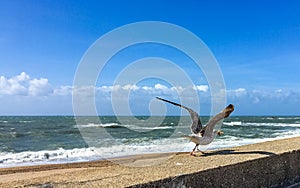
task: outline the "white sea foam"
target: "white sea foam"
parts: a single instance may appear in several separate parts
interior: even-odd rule
[[[233,122],[223,122],[224,125],[232,126],[236,125],[241,126],[271,126],[288,127],[300,127],[300,122],[296,121],[298,122],[292,123],[275,123],[271,122],[270,124],[270,122],[266,123],[262,122],[258,123],[250,122],[232,121]]]
[[[300,129],[295,129],[297,130],[293,130],[285,131],[272,134],[276,136],[276,138],[287,138],[291,137],[298,136],[300,135]]]
[[[277,120],[275,119],[282,120],[296,120],[300,119],[300,117],[268,117],[264,118],[261,119],[273,120]]]
[[[95,128],[99,127],[106,128],[112,128],[125,127],[134,130],[156,130],[167,129],[171,129],[174,127],[170,126],[148,126],[130,125],[126,125],[115,123],[97,124],[92,123],[88,123],[88,124],[79,125],[75,125],[74,128]]]
[[[32,165],[42,164],[63,163],[72,162],[87,161],[93,159],[99,158],[99,157],[95,151],[94,148],[77,148],[69,150],[66,150],[61,148],[57,150],[51,150],[35,151],[37,152],[32,151],[28,151],[17,153],[12,153],[6,152],[0,153],[0,167],[8,167],[15,166]]]
[[[0,167],[24,166],[25,165],[50,164],[77,162],[96,160],[107,158],[111,158],[132,155],[148,153],[171,152],[182,151],[187,144],[186,140],[180,139],[182,141],[177,140],[174,146],[174,139],[159,139],[161,140],[156,140],[133,143],[128,145],[128,144],[113,145],[109,147],[103,147],[97,148],[93,147],[87,148],[78,148],[67,150],[61,148],[57,150],[47,150],[32,152],[34,151],[28,151],[17,153],[0,153]]]
[[[34,121],[22,120],[18,122],[21,123],[30,123]]]
[[[145,131],[154,130],[160,130],[167,129],[171,129],[174,127],[170,126],[152,126],[154,127],[150,126],[146,126],[132,125],[121,125],[123,126],[130,129],[135,130],[147,130]]]
[[[76,128],[84,128],[99,127],[105,127],[103,128],[113,127],[120,126],[120,124],[116,123],[110,123],[102,124],[88,123],[89,124],[77,125],[73,126]]]
[[[128,144],[124,143],[119,145],[114,145],[96,148],[96,147],[68,149],[47,150],[32,152],[34,151],[28,151],[17,153],[0,153],[0,167],[6,167],[30,165],[45,164],[54,164],[74,162],[90,161],[93,160],[106,159],[131,155],[151,153],[180,152],[190,152],[195,145],[184,138],[162,138],[164,139],[138,141]],[[284,132],[273,138],[257,138],[253,139],[247,138],[241,138],[233,136],[225,136],[217,139],[208,146],[201,146],[198,148],[204,151],[212,149],[219,149],[244,145],[285,138],[296,137],[294,136],[300,135],[300,130],[298,131],[290,131]]]
[[[273,126],[288,127],[300,127],[300,124],[294,123],[242,123],[242,125],[247,126]]]
[[[280,117],[277,119],[284,120],[296,120],[300,119],[300,117]]]
[[[224,125],[234,126],[235,125],[242,125],[242,122],[240,121],[235,121],[231,122],[223,122]]]

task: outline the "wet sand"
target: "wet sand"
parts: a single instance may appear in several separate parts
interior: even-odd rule
[[[232,148],[227,148],[215,151],[209,151],[205,154],[199,154],[195,157],[185,153],[174,153],[138,155],[115,159],[108,161],[107,160],[78,163],[51,165],[44,165],[23,167],[5,168],[0,168],[0,187],[125,187],[137,185],[144,187],[151,186],[155,187],[161,183],[174,181],[175,182],[184,176],[184,181],[191,181],[191,178],[195,177],[201,173],[203,178],[205,173],[210,173],[208,177],[221,173],[222,170],[231,169],[231,171],[237,170],[235,175],[239,182],[247,182],[247,177],[244,181],[239,175],[240,171],[242,170],[245,176],[244,169],[240,169],[258,165],[257,170],[263,164],[270,162],[269,166],[265,167],[260,171],[266,170],[266,173],[258,172],[267,175],[271,172],[267,168],[273,168],[277,172],[282,168],[286,168],[279,174],[274,174],[274,176],[285,176],[281,181],[289,178],[283,174],[288,172],[289,165],[281,166],[287,163],[286,157],[294,163],[288,164],[293,168],[298,166],[293,164],[300,164],[300,158],[298,154],[300,150],[300,136],[294,138],[284,139]],[[226,178],[223,183],[226,185]],[[276,163],[273,167],[272,162]]]

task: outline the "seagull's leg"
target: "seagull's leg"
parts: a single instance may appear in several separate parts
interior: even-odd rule
[[[198,148],[196,149],[203,154],[204,154],[206,153]]]
[[[194,153],[197,148],[198,148],[199,144],[196,144],[196,145],[190,154],[191,155],[195,156],[195,154]]]

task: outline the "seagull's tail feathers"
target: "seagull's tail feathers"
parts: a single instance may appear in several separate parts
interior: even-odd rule
[[[181,135],[180,137],[182,138],[191,139],[192,136],[190,135]]]

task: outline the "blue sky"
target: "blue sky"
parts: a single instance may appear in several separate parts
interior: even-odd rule
[[[76,69],[84,53],[99,37],[116,28],[126,24],[142,21],[162,21],[178,25],[187,29],[202,39],[214,55],[218,62],[223,74],[226,85],[227,101],[236,105],[235,115],[300,115],[299,107],[300,103],[300,77],[298,72],[300,68],[300,1],[294,1],[155,1],[46,1],[18,1],[0,1],[0,115],[73,115],[71,90]],[[201,114],[209,114],[210,99],[209,90],[205,76],[189,63],[189,59],[173,49],[153,44],[129,48],[126,52],[118,54],[111,60],[120,63],[108,64],[95,87],[97,94],[97,106],[100,114],[112,114],[110,102],[110,92],[116,75],[133,60],[150,56],[157,56],[172,60],[181,67],[191,76],[201,100]],[[140,115],[149,113],[149,103],[153,97],[157,95],[178,101],[178,97],[171,85],[162,80],[154,79],[148,79],[138,83],[120,87],[121,90],[131,90],[130,106],[134,114]],[[167,107],[170,114],[178,114],[179,110]]]

